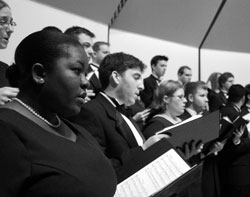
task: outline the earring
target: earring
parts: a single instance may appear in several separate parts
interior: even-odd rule
[[[43,84],[44,83],[44,79],[43,78],[39,78],[37,82],[40,84]]]

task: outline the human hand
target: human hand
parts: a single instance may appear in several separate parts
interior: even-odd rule
[[[237,128],[235,132],[233,132],[234,136],[233,139],[233,143],[236,145],[240,144],[241,140],[242,139],[240,139],[244,132],[246,125],[241,126],[238,130]]]
[[[177,148],[178,152],[184,157],[182,158],[188,159],[197,154],[202,152],[204,144],[203,145],[202,141],[194,142],[196,141],[192,140],[188,143],[184,143],[182,148],[178,147]]]
[[[223,148],[225,144],[225,140],[224,142],[220,142],[218,141],[214,143],[213,143],[210,149],[210,153],[214,153],[212,154],[217,155],[219,151],[221,151]]]
[[[145,150],[157,142],[164,138],[166,139],[170,137],[171,136],[169,136],[165,134],[156,134],[158,135],[154,135],[147,139],[142,146],[142,149]]]
[[[95,96],[95,92],[94,94],[93,90],[89,89],[86,89],[86,93],[87,93],[86,97],[84,99],[85,104],[86,103],[91,100],[92,99],[90,98]]]
[[[152,109],[146,109],[142,111],[137,113],[133,116],[133,119],[137,122],[144,122],[147,118],[150,113],[150,110]]]
[[[16,97],[19,92],[19,89],[18,88],[8,87],[4,87],[0,88],[0,105],[3,105],[11,101],[12,99],[12,98]]]

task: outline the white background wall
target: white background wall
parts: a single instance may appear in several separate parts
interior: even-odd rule
[[[202,66],[201,71],[201,79],[206,80],[210,74],[210,73],[215,72],[232,72],[235,77],[235,83],[239,83],[240,84],[245,85],[250,83],[250,54],[224,51],[208,50],[202,50],[201,63]]]
[[[106,25],[95,22],[73,14],[64,12],[65,11],[55,9],[32,1],[26,0],[5,0],[10,6],[12,10],[12,15],[17,24],[15,31],[12,35],[7,49],[3,50],[0,50],[0,60],[9,63],[13,61],[13,55],[16,47],[21,40],[28,35],[33,32],[40,30],[46,26],[50,26],[50,25],[59,27],[63,31],[69,27],[76,25],[85,27],[96,34],[96,39],[101,40],[107,41],[107,31],[108,29]]]
[[[107,41],[107,25],[96,22],[86,18],[59,10],[28,0],[5,0],[11,6],[14,20],[16,21],[18,25],[10,40],[8,48],[4,50],[0,50],[0,60],[10,64],[13,60],[14,51],[19,42],[30,33],[41,29],[46,26],[55,25],[64,31],[65,29],[74,25],[84,26],[96,34],[96,40]],[[198,50],[197,48],[185,46],[177,43],[173,43],[148,37],[129,33],[114,29],[111,29],[110,34],[111,52],[117,52],[122,51],[136,56],[142,60],[148,67],[144,75],[146,77],[151,73],[150,62],[151,58],[155,55],[165,55],[169,57],[169,60],[167,72],[164,78],[167,79],[177,79],[177,71],[180,66],[187,65],[193,69],[193,80],[198,80]],[[249,64],[250,56],[249,54],[207,50],[202,50],[201,65],[201,79],[205,81],[210,73],[217,71],[222,72],[230,71],[235,75],[235,82],[240,83],[244,85],[250,82],[249,78],[250,68]]]
[[[167,71],[163,79],[170,79],[177,80],[177,71],[179,67],[183,65],[187,65],[191,67],[193,71],[193,79],[196,80],[198,79],[198,49],[178,44],[152,38],[144,36],[133,34],[130,33],[112,29],[110,33],[110,39],[112,51],[121,51],[132,54],[140,59],[147,65],[147,69],[143,76],[147,77],[151,72],[150,61],[153,56],[158,55],[166,55],[169,59],[168,64]]]

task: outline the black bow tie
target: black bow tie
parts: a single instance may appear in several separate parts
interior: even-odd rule
[[[129,116],[129,114],[124,104],[116,106],[117,110],[121,113],[127,116]]]
[[[108,96],[110,99],[115,105],[117,110],[124,115],[128,117],[129,117],[129,115],[128,111],[125,106],[124,104],[119,104],[116,99],[109,96]]]

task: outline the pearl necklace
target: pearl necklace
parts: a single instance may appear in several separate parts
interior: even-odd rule
[[[51,123],[46,119],[33,110],[32,108],[19,99],[17,98],[15,98],[11,99],[16,101],[24,107],[34,115],[38,118],[45,122],[47,124],[52,127],[57,128],[61,125],[61,121],[59,117],[56,115],[56,117],[58,121],[58,123],[56,125]]]

